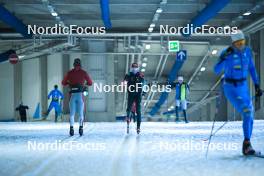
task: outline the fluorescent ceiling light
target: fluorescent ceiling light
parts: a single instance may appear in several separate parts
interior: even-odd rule
[[[151,45],[150,44],[146,44],[145,46],[145,50],[146,48],[147,50],[151,48]]]
[[[167,0],[162,0],[161,4],[167,4]]]
[[[246,12],[242,15],[247,16],[251,15],[251,12],[247,11],[249,12]]]
[[[56,12],[52,12],[51,15],[55,17],[59,16],[58,15]]]
[[[205,67],[201,67],[200,71],[203,72],[207,69]]]
[[[156,11],[156,13],[162,13],[163,9],[162,11],[162,8],[158,8]]]
[[[18,58],[21,59],[25,57],[25,55],[19,55]]]
[[[155,23],[151,23],[150,26],[150,28],[154,28],[155,27]]]
[[[213,51],[212,49],[212,55],[216,55],[218,51],[219,50],[214,49]]]
[[[173,106],[169,107],[172,109],[175,107]]]
[[[149,27],[151,28],[148,28],[148,31],[151,32],[153,31],[153,28]]]
[[[142,67],[146,67],[147,65],[147,63],[142,63]]]
[[[145,72],[145,71],[144,67],[142,70],[141,68],[141,72]]]

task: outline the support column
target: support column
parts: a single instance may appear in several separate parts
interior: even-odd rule
[[[260,68],[259,72],[260,84],[261,88],[264,89],[264,68],[263,70],[264,66],[264,30],[263,28],[260,32],[260,37],[259,44],[260,52],[259,63],[258,61],[259,65],[259,69]],[[260,110],[259,108],[257,112],[256,110],[255,117],[257,119],[264,119],[263,115],[264,113],[264,97],[263,95],[260,99]]]
[[[82,54],[81,59],[82,57],[83,67],[90,75],[94,83],[95,84],[110,85],[114,84],[114,60],[113,56],[105,55],[100,53],[106,52],[107,50],[106,42],[102,41],[82,41],[81,47],[84,51],[93,52],[97,52],[97,55],[92,55]],[[115,121],[115,98],[114,93],[110,92],[95,92],[92,86],[89,90],[89,94],[86,106],[87,117],[88,121]]]
[[[20,62],[18,63],[14,66],[14,108],[18,106],[21,103],[22,99],[22,63]],[[19,113],[15,113],[15,120],[18,121],[20,120]]]
[[[47,57],[48,56],[44,55],[40,57],[40,68],[41,84],[41,108],[42,112],[40,113],[44,114],[46,112],[47,108],[47,104],[48,98],[47,100],[47,95],[48,89],[47,91],[48,86],[47,85],[48,81],[47,68]]]

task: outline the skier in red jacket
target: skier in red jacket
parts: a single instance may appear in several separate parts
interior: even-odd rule
[[[71,96],[69,104],[70,108],[70,136],[74,136],[74,127],[73,129],[74,124],[74,120],[75,112],[78,111],[79,117],[79,133],[81,137],[83,134],[83,128],[84,110],[83,91],[85,91],[86,85],[91,86],[92,85],[92,81],[88,73],[81,68],[81,60],[77,57],[74,61],[74,65],[73,63],[74,68],[67,73],[64,78],[62,82],[63,87],[64,86],[69,86]]]

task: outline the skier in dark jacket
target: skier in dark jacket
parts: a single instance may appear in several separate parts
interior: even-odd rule
[[[129,74],[126,74],[124,79],[127,83],[128,94],[127,109],[127,118],[131,117],[130,116],[133,104],[134,102],[135,104],[136,111],[137,117],[137,133],[140,133],[141,117],[141,105],[142,95],[143,91],[142,90],[144,82],[144,75],[139,71],[139,67],[137,63],[133,63],[131,67],[130,72]]]
[[[19,111],[21,122],[27,122],[27,112],[26,111],[30,108],[27,106],[22,104],[24,103],[22,101],[19,106],[14,110]]]

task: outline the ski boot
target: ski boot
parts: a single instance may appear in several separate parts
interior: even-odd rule
[[[80,126],[79,129],[79,135],[82,136],[83,134],[83,126]]]
[[[251,144],[250,140],[244,140],[242,149],[242,153],[245,155],[255,155],[256,153],[256,152],[253,148]]]
[[[181,122],[180,121],[179,118],[176,118],[175,121],[177,123]]]
[[[74,130],[73,126],[70,126],[70,133],[69,131],[70,136],[73,136],[74,134]]]

